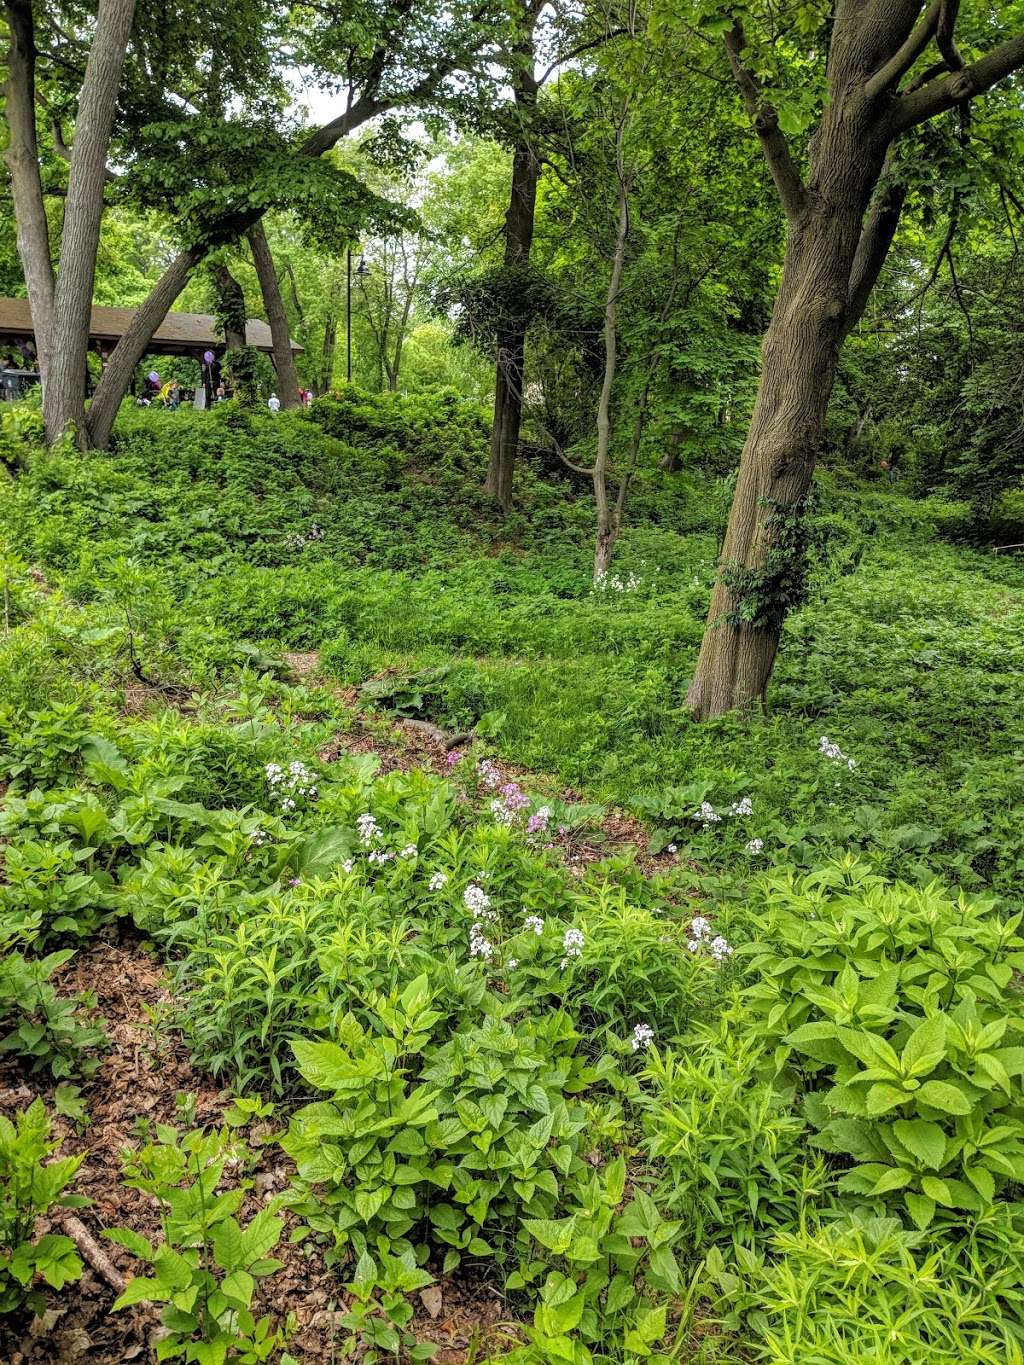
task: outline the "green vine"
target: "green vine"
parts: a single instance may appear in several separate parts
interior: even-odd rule
[[[810,564],[814,553],[822,548],[827,537],[826,529],[814,522],[810,514],[814,509],[814,494],[808,494],[788,504],[767,498],[760,499],[759,506],[768,511],[763,530],[769,548],[763,565],[755,568],[733,561],[722,565],[722,580],[731,592],[733,606],[724,619],[730,625],[766,629],[777,628],[788,613],[805,603]]]

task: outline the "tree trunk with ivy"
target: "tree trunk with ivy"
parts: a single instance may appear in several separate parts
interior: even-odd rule
[[[842,342],[860,317],[884,263],[899,221],[905,192],[892,172],[890,149],[903,133],[937,114],[963,103],[1024,63],[1024,38],[1009,41],[972,66],[898,92],[899,83],[938,32],[946,6],[934,3],[917,25],[921,4],[895,3],[885,6],[840,6],[830,42],[828,101],[810,145],[807,185],[791,157],[774,108],[765,101],[747,65],[746,38],[737,23],[725,39],[730,64],[772,173],[789,224],[783,273],[763,351],[762,376],[740,465],[707,625],[687,703],[699,720],[763,699],[774,666],[786,612],[800,601],[805,570],[805,510]]]

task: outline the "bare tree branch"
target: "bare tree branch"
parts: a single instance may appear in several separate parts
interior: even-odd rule
[[[884,66],[869,79],[865,86],[865,95],[872,100],[895,86],[922,54],[937,31],[944,6],[943,0],[934,0],[927,12],[902,45]]]
[[[897,102],[894,112],[895,133],[903,132],[982,94],[1003,79],[1024,66],[1024,33],[1001,44],[977,61],[942,79],[934,80],[915,92],[906,94]]]
[[[730,64],[748,114],[761,142],[763,152],[776,185],[784,211],[791,222],[801,217],[807,207],[807,194],[798,169],[792,158],[787,141],[779,126],[777,110],[770,103],[763,101],[760,89],[755,78],[742,62],[742,54],[746,48],[746,39],[742,25],[737,21],[725,37],[725,45]]]

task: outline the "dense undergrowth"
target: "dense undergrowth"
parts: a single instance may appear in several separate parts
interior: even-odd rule
[[[0,890],[2,1045],[56,1106],[80,1103],[102,1045],[84,1002],[62,999],[49,980],[68,954],[115,918],[131,922],[168,960],[183,1030],[199,1063],[251,1101],[238,1120],[274,1105],[279,1142],[296,1169],[288,1195],[253,1229],[210,1195],[234,1137],[164,1134],[129,1157],[125,1178],[167,1202],[166,1248],[119,1237],[145,1271],[127,1299],[162,1303],[173,1353],[199,1360],[274,1358],[287,1344],[248,1311],[287,1215],[334,1258],[351,1303],[341,1348],[365,1360],[427,1357],[410,1326],[410,1295],[444,1275],[501,1289],[518,1338],[493,1357],[518,1361],[1000,1362],[1023,1359],[1024,1012],[1018,990],[1023,667],[1020,567],[944,541],[960,512],[822,478],[819,549],[806,605],[790,620],[768,714],[694,726],[681,705],[706,610],[724,492],[696,474],[642,479],[613,579],[597,594],[589,586],[587,490],[539,466],[523,470],[520,512],[501,525],[476,493],[485,430],[481,414],[447,400],[321,399],[309,415],[125,412],[110,457],[42,452],[8,431],[17,478],[0,484],[5,619],[0,664],[0,768],[6,880]],[[76,1277],[74,1248],[33,1237],[32,1218],[63,1199],[74,1169],[41,1183],[46,1124],[35,1110],[21,1137],[0,1127],[0,1170],[15,1193],[0,1204],[0,1309]],[[372,755],[323,758],[366,708],[474,732],[445,774],[378,771]],[[613,803],[643,815],[663,871],[645,878],[628,851],[567,867],[571,833]],[[321,667],[356,693],[294,685],[279,657],[286,648],[321,650]],[[493,758],[537,773],[512,783]]]

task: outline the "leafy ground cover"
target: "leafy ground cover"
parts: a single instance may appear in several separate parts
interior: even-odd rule
[[[961,510],[822,478],[818,550],[808,603],[790,621],[769,714],[694,726],[679,704],[698,644],[725,495],[686,475],[641,479],[634,524],[607,588],[589,588],[587,489],[539,465],[526,470],[521,512],[501,525],[474,494],[484,432],[479,412],[453,401],[321,399],[309,415],[127,412],[110,457],[39,452],[28,435],[7,435],[20,477],[0,486],[5,615],[0,664],[0,822],[5,868],[0,894],[0,1108],[14,1123],[38,1094],[34,1147],[1,1128],[0,1295],[4,1349],[12,1359],[131,1359],[153,1348],[165,1359],[547,1361],[1002,1361],[1022,1359],[1023,1019],[1020,974],[1021,568],[952,544]],[[51,1314],[49,1336],[31,1328],[33,1308]]]

